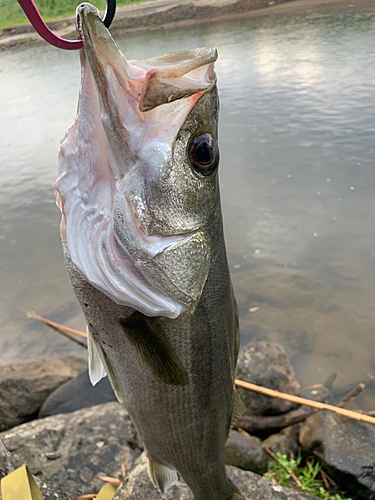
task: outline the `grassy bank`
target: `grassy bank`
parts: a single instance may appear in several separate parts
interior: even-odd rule
[[[42,17],[46,21],[57,20],[65,17],[74,16],[76,8],[81,2],[80,0],[34,0],[35,3]],[[17,0],[0,0],[0,31],[22,25],[28,25],[29,22],[18,3]],[[144,2],[145,0],[117,0],[117,5],[120,6]],[[90,0],[92,4],[93,4],[101,10],[105,10],[106,0]]]
[[[288,459],[287,456],[279,453],[272,454],[274,461],[270,462],[267,473],[265,475],[269,480],[275,484],[299,490],[310,495],[326,500],[351,500],[353,499],[342,495],[338,492],[335,484],[324,472],[321,463],[314,458],[310,460],[302,455],[301,450],[299,448],[297,457]],[[267,453],[271,453],[269,449]]]

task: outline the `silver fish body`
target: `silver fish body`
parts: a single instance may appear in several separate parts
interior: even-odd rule
[[[223,232],[217,171],[217,126],[218,100],[213,65],[217,52],[211,49],[199,49],[130,64],[120,53],[92,6],[84,4],[78,8],[78,28],[85,44],[81,57],[83,70],[79,108],[76,121],[62,141],[57,189],[63,217],[61,231],[66,265],[74,289],[87,321],[91,378],[94,383],[107,374],[120,401],[125,405],[145,445],[151,479],[162,494],[181,476],[189,486],[196,500],[241,500],[242,496],[225,475],[224,447],[235,411],[234,371],[239,347],[237,311],[227,261]]]

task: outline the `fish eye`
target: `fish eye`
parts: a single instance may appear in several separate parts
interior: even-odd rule
[[[216,170],[219,162],[219,152],[217,144],[214,138],[208,133],[206,133],[195,137],[191,140],[188,146],[188,155],[191,166],[193,167],[195,171],[204,176],[208,176]]]

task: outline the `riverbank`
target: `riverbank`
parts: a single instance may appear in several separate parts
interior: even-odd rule
[[[160,499],[147,476],[143,444],[127,412],[116,400],[107,378],[100,381],[95,388],[91,385],[85,363],[80,359],[66,358],[14,364],[0,368],[0,393],[2,404],[0,408],[0,479],[17,467],[27,465],[42,491],[46,500],[72,500],[79,495],[90,497],[102,489],[102,476],[111,477],[115,483],[123,483],[112,500],[156,500]],[[373,427],[367,427],[355,420],[345,419],[328,411],[317,412],[312,408],[301,406],[277,397],[271,397],[239,387],[237,391],[246,409],[243,415],[237,419],[225,445],[224,457],[229,474],[246,498],[260,498],[264,500],[277,500],[281,496],[293,500],[310,500],[321,498],[336,500],[373,500],[374,454],[375,433]],[[330,401],[333,380],[302,389],[283,347],[276,343],[254,340],[240,351],[236,372],[236,378],[294,396],[302,394],[317,401]],[[170,500],[191,500],[191,494],[186,485],[180,483],[167,495]],[[352,390],[335,404],[341,408],[365,388],[361,385]],[[182,444],[192,450],[198,445],[193,440]],[[327,479],[325,470],[329,472],[330,484]],[[348,491],[349,498],[342,490]]]
[[[354,0],[183,0],[176,2],[176,0],[154,0],[144,3],[121,7],[117,9],[116,16],[111,27],[111,31],[114,35],[132,31],[156,29],[168,29],[200,23],[221,21],[245,16],[249,17],[269,15],[283,15],[295,12],[305,12],[338,8],[354,8]],[[21,26],[5,30],[0,37],[0,50],[3,50],[25,44],[45,43],[34,31],[31,26]],[[75,38],[75,16],[71,17],[47,23],[50,28],[60,37]],[[355,6],[363,6],[373,4],[373,0],[355,0]]]

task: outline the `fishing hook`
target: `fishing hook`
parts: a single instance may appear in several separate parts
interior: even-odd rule
[[[51,44],[59,48],[69,50],[79,49],[83,47],[83,43],[82,40],[69,40],[59,37],[52,32],[43,21],[33,0],[18,0],[18,2],[34,28],[41,37]],[[111,24],[115,14],[116,8],[116,0],[106,0],[106,9],[103,21],[104,24],[108,29]]]

